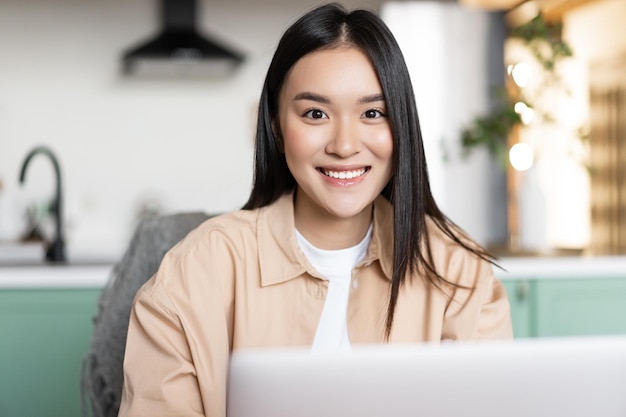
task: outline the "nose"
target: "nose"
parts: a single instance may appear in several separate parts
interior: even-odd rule
[[[361,151],[361,142],[359,138],[359,129],[348,121],[336,121],[335,127],[332,132],[332,136],[328,142],[326,148],[327,153],[336,155],[342,158],[346,158]]]

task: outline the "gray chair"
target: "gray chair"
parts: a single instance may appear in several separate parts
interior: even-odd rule
[[[89,349],[81,362],[81,411],[83,416],[104,417],[116,417],[119,409],[123,384],[123,362],[129,318],[133,300],[137,291],[156,271],[165,253],[193,229],[212,216],[204,213],[197,212],[148,217],[142,220],[136,229],[121,261],[116,264],[107,284],[99,297],[97,314],[94,318],[94,327]]]

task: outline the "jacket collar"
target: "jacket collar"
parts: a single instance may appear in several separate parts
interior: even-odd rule
[[[313,276],[322,278],[315,270],[299,247],[296,239],[293,200],[293,193],[287,193],[270,205],[259,209],[259,214],[257,222],[257,236],[262,287],[280,283],[296,278],[306,272]],[[362,263],[368,265],[379,260],[383,274],[391,280],[393,257],[393,209],[389,202],[380,195],[374,202],[374,222],[372,238],[366,257]]]

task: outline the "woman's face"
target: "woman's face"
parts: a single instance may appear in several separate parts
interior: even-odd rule
[[[298,185],[296,204],[296,222],[300,213],[307,213],[318,216],[346,219],[356,216],[371,216],[371,211],[367,210],[392,177],[392,159],[393,143],[382,90],[374,68],[367,56],[357,48],[342,48],[315,51],[298,60],[287,76],[279,96],[279,112],[278,116],[283,148],[287,164]]]

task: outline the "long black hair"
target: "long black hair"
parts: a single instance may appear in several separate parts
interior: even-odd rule
[[[393,206],[394,218],[394,252],[392,281],[389,299],[385,332],[386,340],[390,336],[399,290],[408,277],[419,274],[427,278],[437,287],[449,282],[434,269],[426,225],[426,216],[430,217],[443,232],[457,243],[485,260],[492,262],[494,258],[482,248],[474,243],[438,209],[431,192],[421,132],[410,76],[401,51],[394,37],[386,25],[375,13],[365,10],[348,11],[339,4],[331,3],[316,8],[305,14],[286,30],[279,43],[269,67],[262,91],[259,105],[255,149],[254,183],[250,196],[243,209],[253,209],[269,205],[284,194],[295,190],[296,182],[289,170],[272,126],[277,126],[278,98],[288,72],[300,58],[316,50],[347,46],[358,48],[368,56],[375,67],[385,98],[388,118],[393,138],[393,171],[392,178],[381,193]]]

